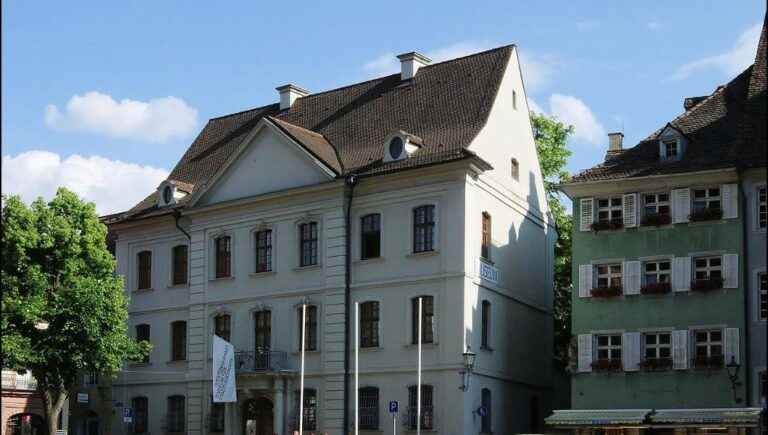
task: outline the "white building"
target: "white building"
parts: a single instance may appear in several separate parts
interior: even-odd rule
[[[547,210],[516,47],[507,46],[434,65],[417,53],[401,54],[402,73],[312,95],[291,84],[279,88],[280,103],[210,120],[170,175],[151,196],[128,212],[110,218],[110,229],[117,235],[116,254],[130,300],[130,331],[154,344],[147,362],[129,364],[114,383],[113,396],[117,407],[133,407],[133,424],[115,423],[126,433],[289,433],[297,427],[300,305],[309,302],[304,432],[342,434],[347,389],[348,428],[354,424],[352,371],[345,386],[345,366],[353,368],[353,306],[361,302],[360,401],[361,433],[391,433],[393,424],[387,405],[392,399],[400,402],[398,433],[413,430],[417,357],[414,308],[418,296],[424,297],[422,428],[441,434],[533,432],[548,413],[552,390],[552,267],[555,232]],[[237,349],[237,404],[211,404],[211,342],[214,332],[229,340]],[[463,392],[463,353],[469,349],[478,355],[467,389]]]

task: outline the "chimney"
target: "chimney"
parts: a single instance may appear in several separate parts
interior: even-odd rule
[[[431,59],[417,52],[409,52],[397,56],[401,63],[401,80],[408,80],[413,78],[417,73],[418,69],[431,63]]]
[[[280,110],[289,109],[297,99],[309,95],[309,92],[304,89],[292,84],[288,84],[281,86],[277,87],[276,89],[279,93],[280,99]]]
[[[684,108],[686,111],[689,110],[700,103],[702,101],[708,97],[706,96],[699,96],[695,97],[688,97],[684,99]]]
[[[620,132],[616,132],[612,133],[608,133],[609,141],[608,151],[610,152],[621,151],[623,147],[623,139],[624,135]]]

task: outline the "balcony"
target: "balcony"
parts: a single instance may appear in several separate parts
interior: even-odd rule
[[[246,351],[241,351],[235,352],[235,359],[236,369],[238,373],[262,373],[292,370],[288,363],[287,353],[283,351],[276,351],[268,350]]]
[[[30,371],[22,375],[14,371],[10,371],[2,370],[2,389],[6,389],[10,390],[13,389],[18,390],[33,391],[37,390],[37,380],[32,376]]]

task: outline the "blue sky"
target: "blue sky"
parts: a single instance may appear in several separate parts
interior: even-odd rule
[[[126,209],[153,189],[171,168],[209,118],[277,101],[276,85],[292,82],[316,92],[371,78],[397,67],[393,55],[416,49],[440,60],[510,43],[519,45],[529,99],[540,109],[574,124],[578,131],[569,145],[575,154],[568,165],[573,172],[602,161],[609,131],[625,131],[625,145],[632,145],[682,111],[683,97],[708,94],[752,62],[766,4],[761,0],[741,0],[737,2],[680,1],[612,2],[467,2],[423,1],[406,4],[362,2],[308,2],[304,4],[273,2],[228,2],[214,5],[209,2],[40,2],[2,1],[2,117],[3,193],[21,193],[25,199],[51,194],[56,185],[65,184],[96,203],[100,213]]]

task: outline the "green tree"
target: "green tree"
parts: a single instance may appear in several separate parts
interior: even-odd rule
[[[22,371],[29,370],[36,379],[44,402],[49,433],[54,433],[58,416],[70,390],[83,372],[94,372],[109,376],[117,372],[125,360],[141,358],[149,349],[149,343],[136,343],[126,335],[127,299],[123,291],[122,279],[114,274],[115,261],[106,247],[106,227],[100,223],[93,204],[84,202],[63,187],[49,203],[39,199],[28,206],[17,196],[3,196],[0,236],[2,252],[2,315],[0,323],[2,330],[2,367]]]
[[[568,138],[574,131],[573,126],[566,126],[555,118],[531,112],[531,119],[535,134],[535,140],[547,197],[548,206],[556,225],[558,237],[555,247],[554,282],[554,309],[555,359],[564,367],[568,365],[568,350],[571,338],[571,298],[572,286],[571,263],[571,241],[572,219],[562,202],[562,196],[557,189],[558,185],[569,180],[569,174],[564,168],[571,154],[566,145]]]

